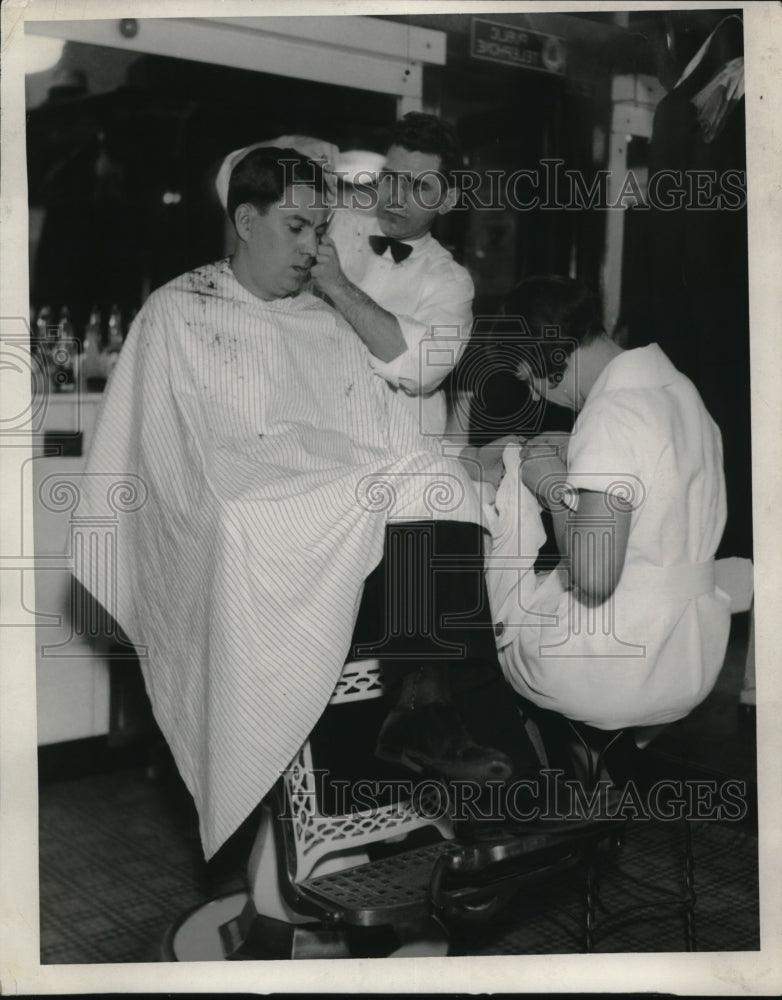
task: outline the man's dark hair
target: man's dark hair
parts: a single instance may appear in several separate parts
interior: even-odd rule
[[[494,333],[495,343],[501,344],[502,356],[517,369],[523,362],[536,378],[545,378],[552,387],[561,381],[570,356],[577,347],[590,343],[606,332],[601,317],[601,301],[583,284],[567,277],[547,275],[525,278],[509,293],[504,304],[504,317],[495,324]]]
[[[241,159],[232,172],[229,181],[226,206],[227,212],[233,223],[237,206],[250,202],[260,213],[265,213],[271,205],[282,200],[286,188],[294,184],[302,184],[313,188],[314,194],[321,196],[326,194],[327,188],[321,166],[290,148],[260,147],[253,150]]]
[[[445,176],[449,187],[457,183],[457,171],[463,169],[463,160],[462,151],[455,130],[450,124],[435,116],[420,112],[410,112],[397,122],[391,133],[388,146],[398,145],[412,152],[435,154],[440,158],[440,172]]]

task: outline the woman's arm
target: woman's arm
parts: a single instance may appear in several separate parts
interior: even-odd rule
[[[575,511],[565,506],[551,512],[558,549],[569,565],[571,585],[585,604],[598,605],[606,601],[614,591],[622,573],[626,553],[630,527],[631,509],[616,497],[601,492],[582,490],[577,492],[577,507]]]
[[[587,490],[573,491],[567,484],[567,467],[558,454],[536,450],[534,445],[527,445],[522,453],[522,479],[525,485],[535,493],[542,505],[551,512],[557,547],[569,571],[571,585],[584,604],[600,605],[612,594],[621,576],[624,564],[630,527],[631,507],[612,494]]]

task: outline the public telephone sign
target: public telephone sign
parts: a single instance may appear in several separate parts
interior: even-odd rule
[[[566,46],[563,38],[481,18],[473,18],[471,25],[471,53],[473,57],[517,67],[561,75],[565,73],[566,57]]]

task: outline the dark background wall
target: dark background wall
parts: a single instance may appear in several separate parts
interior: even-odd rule
[[[79,333],[93,302],[107,309],[116,301],[126,312],[139,306],[149,291],[184,270],[222,254],[224,244],[224,218],[214,195],[213,180],[221,156],[239,145],[285,132],[314,134],[347,147],[382,150],[384,129],[395,120],[395,100],[388,96],[182,60],[68,42],[57,70],[27,78],[32,306],[69,304]],[[558,76],[485,62],[469,54],[470,15],[401,15],[392,19],[447,31],[447,65],[425,68],[425,101],[457,125],[464,142],[468,165],[479,170],[534,168],[542,157],[558,157],[588,178],[605,163],[612,73],[632,68],[640,72],[651,65],[651,55],[635,34],[614,24],[611,16],[502,15],[501,21],[560,35],[567,44],[567,73]],[[604,218],[598,213],[519,212],[505,206],[491,212],[458,211],[446,219],[437,234],[471,270],[477,284],[477,310],[492,311],[521,274],[544,270],[576,273],[597,284],[604,239]]]

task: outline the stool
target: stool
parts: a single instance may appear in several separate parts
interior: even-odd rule
[[[525,712],[525,726],[536,748],[543,767],[551,767],[550,754],[540,728],[550,736],[559,727],[560,733],[572,738],[571,749],[576,780],[583,788],[591,803],[595,801],[595,793],[606,792],[605,798],[596,800],[610,813],[619,790],[605,764],[611,751],[621,755],[626,779],[633,780],[630,746],[636,751],[648,745],[652,736],[663,727],[644,727],[638,734],[632,729],[606,731],[548,712]],[[678,914],[683,918],[686,951],[696,951],[694,869],[689,821],[682,816],[683,843],[682,872],[683,891],[678,892],[650,885],[644,887],[661,897],[649,903],[625,905],[610,913],[600,897],[600,882],[606,853],[605,846],[595,841],[586,844],[583,922],[581,928],[583,951],[593,952],[597,937],[609,933],[612,928],[633,918],[663,916],[670,912]],[[610,833],[604,840],[612,857],[623,846],[628,820],[620,818],[609,820]]]
[[[684,814],[680,819],[682,832],[681,892],[660,890],[661,898],[654,902],[622,907],[609,915],[600,897],[601,857],[596,843],[590,844],[586,876],[583,940],[585,952],[593,951],[597,934],[605,934],[618,923],[631,917],[656,916],[666,911],[677,913],[683,920],[685,947],[688,952],[697,950],[695,915],[696,898],[691,823]],[[662,725],[648,726],[606,732],[581,722],[557,716],[575,740],[582,773],[578,775],[590,795],[611,774],[606,771],[606,756],[629,740],[637,750],[644,750],[666,727]],[[750,610],[753,595],[752,564],[748,559],[730,558],[716,561],[716,585],[730,596],[732,614]],[[542,765],[548,767],[549,759],[544,740],[533,715],[525,715],[525,726]],[[616,826],[613,838],[614,847],[620,846],[626,826],[624,822]],[[598,920],[598,910],[603,914],[603,920]]]
[[[683,918],[685,945],[687,951],[696,951],[694,863],[690,822],[684,814],[680,821],[683,834],[682,887],[680,892],[661,889],[661,898],[655,902],[624,906],[610,915],[602,902],[600,895],[601,858],[596,851],[592,851],[587,868],[585,896],[584,947],[587,952],[593,951],[596,935],[607,933],[613,925],[630,918],[647,916],[653,918],[670,910]],[[607,753],[634,734],[629,730],[603,732],[568,719],[568,726],[585,752],[589,764],[587,778],[588,788],[594,789],[605,772],[605,760]],[[621,847],[625,826],[624,822],[616,832],[614,844]],[[605,915],[602,923],[597,920],[598,909]],[[642,737],[650,742],[650,735],[647,731]]]

